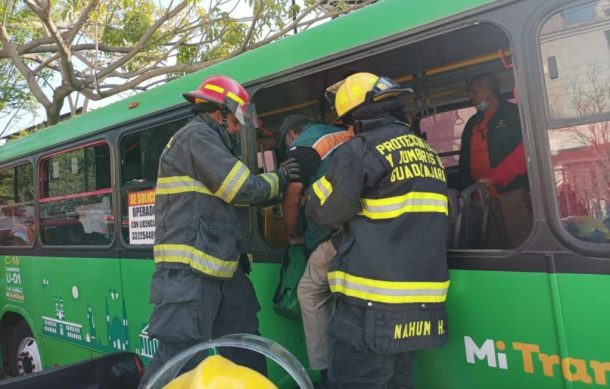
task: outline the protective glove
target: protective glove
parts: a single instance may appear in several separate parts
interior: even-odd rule
[[[295,158],[288,158],[285,162],[281,163],[279,168],[276,170],[276,174],[278,175],[280,183],[280,187],[283,189],[288,182],[300,182],[301,178],[300,165]]]

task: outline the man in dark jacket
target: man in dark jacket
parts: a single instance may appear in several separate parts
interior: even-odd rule
[[[487,242],[488,248],[509,248],[516,247],[526,239],[532,227],[532,215],[526,162],[518,106],[499,99],[500,84],[498,78],[491,74],[485,73],[474,77],[469,81],[468,89],[471,100],[478,112],[468,120],[462,135],[459,168],[463,188],[474,182],[482,183],[489,189],[491,197]]]
[[[337,150],[326,174],[312,185],[306,206],[307,215],[317,223],[339,231],[333,238],[338,254],[331,264],[328,278],[331,290],[336,297],[335,311],[331,319],[329,333],[332,340],[330,368],[328,373],[331,387],[346,388],[407,388],[413,385],[411,367],[414,351],[422,348],[442,346],[446,341],[447,327],[445,301],[449,284],[445,246],[448,224],[448,204],[444,169],[435,151],[410,131],[409,127],[396,118],[404,103],[397,97],[406,91],[391,80],[368,73],[357,73],[346,78],[336,92],[335,109],[340,120],[352,124],[356,135]]]
[[[155,220],[156,226],[154,251],[156,266],[151,285],[151,301],[154,305],[149,322],[149,335],[159,340],[159,346],[142,380],[144,384],[162,364],[181,351],[197,343],[232,333],[258,333],[257,313],[260,308],[250,280],[246,276],[250,266],[247,255],[247,232],[235,206],[261,203],[277,197],[287,182],[299,178],[298,164],[290,160],[276,172],[252,175],[249,170],[235,155],[229,135],[237,133],[242,126],[252,127],[253,119],[248,108],[250,98],[247,92],[240,84],[228,77],[216,76],[205,80],[197,90],[183,95],[192,104],[196,116],[171,138],[160,157],[158,180],[155,195]],[[266,374],[265,358],[257,353],[234,349],[226,349],[221,353],[238,363]]]

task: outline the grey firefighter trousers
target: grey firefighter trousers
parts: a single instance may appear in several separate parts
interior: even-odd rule
[[[149,322],[149,335],[159,340],[159,345],[150,364],[146,370],[140,385],[141,388],[163,364],[180,352],[198,343],[235,333],[259,334],[257,314],[260,308],[252,283],[239,265],[232,279],[226,280],[216,280],[205,277],[188,268],[173,269],[159,268],[154,271],[151,287],[151,301],[154,305]],[[247,350],[235,348],[220,349],[221,354],[236,363],[253,369],[266,376],[266,361],[263,355]],[[184,371],[194,368],[206,355],[198,355],[185,365]]]

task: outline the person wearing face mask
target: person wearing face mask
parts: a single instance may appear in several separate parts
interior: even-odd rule
[[[306,269],[298,285],[297,291],[303,324],[310,368],[320,371],[320,387],[326,384],[330,353],[329,346],[330,342],[327,333],[332,307],[330,290],[327,279],[329,264],[337,253],[330,238],[332,230],[317,224],[305,217],[302,206],[302,199],[305,192],[316,181],[326,173],[333,156],[339,148],[353,136],[352,132],[343,128],[314,122],[302,115],[291,115],[286,117],[280,128],[280,155],[295,158],[300,164],[302,182],[292,182],[287,185],[283,200],[283,210],[284,220],[290,244],[303,244],[308,257]]]
[[[484,73],[472,78],[468,84],[468,92],[472,103],[478,112],[469,119],[463,131],[459,163],[459,170],[462,189],[472,183],[477,182],[485,185],[490,191],[491,201],[488,225],[487,248],[515,248],[526,239],[532,227],[532,213],[526,162],[519,112],[517,105],[500,99],[500,82],[494,74]]]
[[[246,205],[262,203],[277,197],[287,184],[300,178],[299,164],[293,160],[287,160],[277,171],[255,175],[237,157],[229,136],[238,133],[242,127],[254,128],[255,118],[249,107],[250,97],[245,89],[233,79],[223,76],[214,76],[205,79],[198,89],[183,95],[192,105],[194,117],[170,139],[160,158],[155,198],[155,234],[154,255],[156,266],[151,282],[150,301],[154,304],[148,327],[150,337],[158,339],[159,345],[141,383],[142,387],[162,365],[178,353],[195,344],[232,333],[258,334],[257,313],[260,307],[249,278],[250,262],[247,254],[247,225],[240,216],[240,210],[248,211]],[[228,348],[220,353],[232,361],[266,374],[266,363],[263,355],[254,352]]]

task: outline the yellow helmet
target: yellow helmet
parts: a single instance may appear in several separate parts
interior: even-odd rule
[[[363,105],[378,102],[389,97],[394,97],[413,90],[406,88],[402,88],[396,83],[390,79],[384,77],[380,77],[374,74],[365,72],[359,72],[348,77],[344,80],[327,88],[327,96],[334,96],[334,107],[339,120]]]
[[[164,387],[164,389],[278,389],[273,383],[261,374],[249,368],[238,365],[219,355],[214,355],[206,358],[195,368],[177,377]]]

